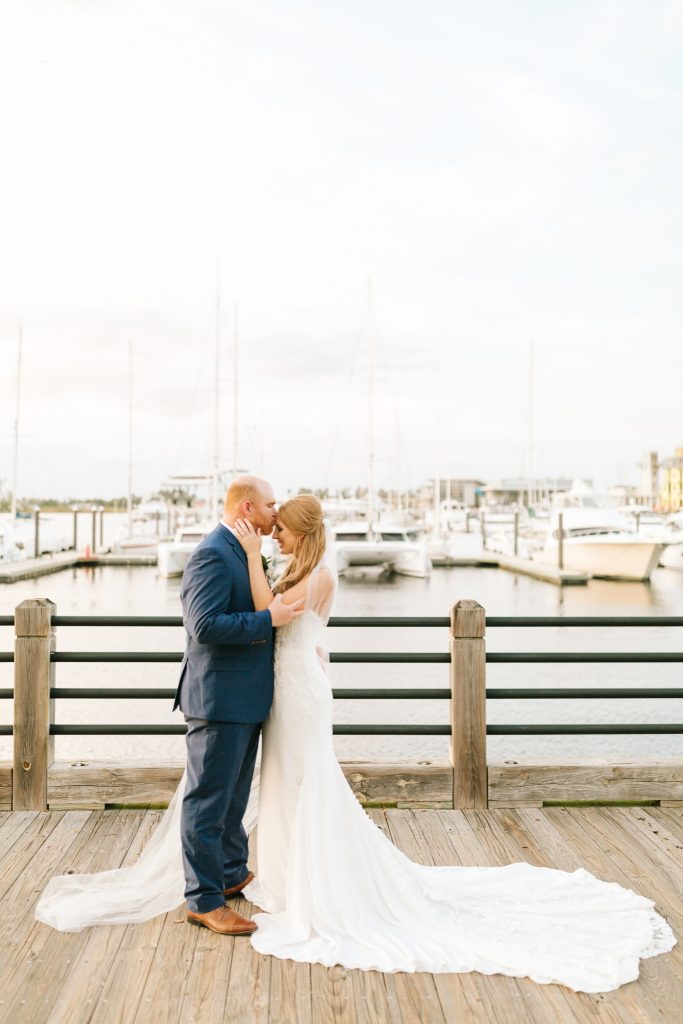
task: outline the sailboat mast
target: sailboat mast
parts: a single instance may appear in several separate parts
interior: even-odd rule
[[[534,408],[533,404],[534,394],[534,345],[531,341],[529,356],[529,372],[528,395],[529,405],[528,416],[529,476],[527,491],[527,504],[529,508],[533,505],[534,496],[533,491],[534,484],[533,480],[534,470]]]
[[[438,538],[441,534],[441,472],[442,450],[442,419],[443,391],[442,387],[443,375],[441,367],[437,367],[437,376],[436,387],[438,399],[437,404],[437,427],[436,450],[436,468],[434,484],[434,514],[433,529]]]
[[[220,278],[220,258],[216,259],[216,304],[215,315],[216,319],[215,330],[215,356],[214,379],[214,437],[213,468],[211,498],[211,506],[209,516],[211,522],[216,515],[218,508],[219,449],[220,439],[219,400],[220,345],[220,327],[221,305]]]
[[[132,342],[129,342],[129,370],[128,437],[128,481],[127,514],[128,538],[131,539],[133,532],[133,522],[132,518],[133,504],[133,347]]]
[[[12,522],[16,520],[17,504],[18,466],[20,405],[22,352],[23,330],[21,324],[19,327],[17,369],[16,386],[16,399],[14,429],[13,479],[12,488],[12,501],[11,512]]]
[[[375,461],[374,438],[374,334],[375,327],[374,322],[374,308],[372,279],[368,277],[368,315],[369,319],[368,342],[368,363],[369,367],[368,384],[369,419],[369,444],[368,467],[368,529],[372,531],[374,518],[375,492]]]
[[[233,351],[233,358],[234,362],[233,369],[233,473],[238,474],[238,448],[239,444],[238,425],[238,306],[235,302],[233,314],[233,338],[234,342]]]

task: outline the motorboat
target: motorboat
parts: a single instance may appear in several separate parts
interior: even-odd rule
[[[645,506],[625,506],[621,511],[635,522],[635,528],[642,535],[661,542],[665,545],[659,560],[659,566],[683,571],[683,513],[678,513],[668,516],[656,512]]]
[[[683,571],[683,541],[666,544],[659,561],[659,565],[665,568]]]
[[[341,522],[334,527],[337,570],[341,576],[351,567],[366,567],[377,566],[400,575],[424,578],[430,576],[432,565],[422,527],[388,523],[370,523],[366,520]]]
[[[139,505],[132,514],[130,527],[121,527],[112,546],[112,551],[118,554],[126,554],[150,556],[156,556],[161,537],[162,521],[165,527],[169,519],[169,511],[167,506],[160,502],[150,502]]]
[[[535,557],[547,564],[559,564],[559,515],[562,514],[562,529],[563,567],[582,572],[601,578],[644,581],[649,580],[665,548],[665,543],[629,529],[629,525],[619,511],[605,508],[584,506],[577,508],[566,508],[553,513],[545,546]]]
[[[176,532],[172,541],[158,541],[158,574],[165,578],[181,577],[191,553],[204,538],[215,529],[216,523],[195,523],[181,526]],[[262,539],[262,552],[267,561],[275,579],[281,573],[287,560],[280,555],[279,549],[270,535]]]
[[[196,523],[182,526],[177,530],[172,540],[158,542],[158,574],[165,578],[172,578],[182,576],[189,557],[198,545],[215,527],[215,523]]]
[[[125,555],[154,556],[158,555],[158,549],[160,542],[159,537],[152,533],[142,532],[139,533],[134,531],[131,536],[119,536],[112,546],[112,551],[117,554]]]

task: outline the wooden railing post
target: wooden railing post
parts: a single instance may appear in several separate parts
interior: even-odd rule
[[[488,791],[486,749],[486,728],[485,611],[476,601],[460,600],[454,605],[451,612],[451,763],[453,767],[453,794],[454,808],[485,808],[488,804]]]
[[[54,720],[54,701],[50,699],[50,689],[54,682],[54,665],[49,658],[55,647],[55,634],[51,620],[56,611],[56,605],[46,598],[23,601],[15,610],[14,721],[13,810],[47,810],[47,770],[54,760],[54,737],[50,735],[50,726]]]

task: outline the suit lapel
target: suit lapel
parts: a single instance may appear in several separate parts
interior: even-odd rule
[[[233,533],[229,530],[221,523],[218,525],[217,529],[219,533],[230,546],[240,559],[246,569],[248,570],[248,563],[246,553]]]

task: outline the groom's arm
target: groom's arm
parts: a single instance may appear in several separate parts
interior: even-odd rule
[[[228,613],[224,610],[229,601],[232,582],[224,561],[219,554],[210,548],[195,551],[192,565],[186,570],[181,597],[186,628],[193,639],[199,643],[224,645],[249,643],[253,641],[270,639],[272,627],[272,619],[269,611]]]

